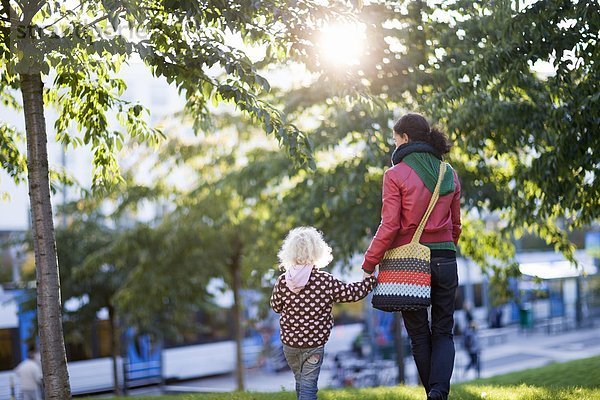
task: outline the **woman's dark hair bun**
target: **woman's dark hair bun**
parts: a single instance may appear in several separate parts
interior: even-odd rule
[[[436,127],[431,127],[425,118],[421,114],[415,113],[407,113],[396,122],[393,129],[395,133],[401,134],[406,133],[411,141],[420,141],[429,143],[432,146],[442,155],[448,153],[451,147],[451,145],[446,135]]]
[[[428,142],[442,154],[445,154],[449,152],[451,148],[451,144],[448,139],[445,133],[438,129],[434,127],[430,128],[430,133]]]

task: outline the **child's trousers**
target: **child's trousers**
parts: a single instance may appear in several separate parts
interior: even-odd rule
[[[296,348],[288,346],[284,344],[283,348],[286,359],[295,377],[297,400],[317,400],[317,385],[324,354],[324,346],[313,348]]]

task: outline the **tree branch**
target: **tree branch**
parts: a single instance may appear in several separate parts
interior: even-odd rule
[[[65,18],[66,18],[69,13],[74,13],[78,8],[82,7],[85,1],[83,0],[82,0],[79,5],[78,5],[74,8],[71,10],[67,10],[64,15],[59,18],[59,19],[48,25],[43,27],[43,29],[49,28],[59,22]]]
[[[108,15],[103,15],[105,16],[99,17],[91,22],[85,25],[84,27],[88,27],[93,25],[105,19],[108,19]]]
[[[19,23],[18,13],[17,12],[12,6],[8,0],[7,1],[3,1],[3,6],[8,8],[8,22],[15,25]]]
[[[30,24],[35,16],[41,9],[45,5],[45,0],[40,0],[33,2],[29,2],[21,7],[23,11],[23,18],[22,23],[26,26]]]

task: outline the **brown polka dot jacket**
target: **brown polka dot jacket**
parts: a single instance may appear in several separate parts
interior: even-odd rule
[[[305,287],[297,295],[287,287],[284,273],[279,277],[274,287],[270,302],[272,308],[275,312],[280,313],[281,341],[290,347],[303,348],[319,347],[326,343],[330,335],[333,324],[332,307],[334,302],[354,302],[363,299],[374,287],[376,283],[376,278],[372,276],[366,278],[362,281],[347,284],[335,278],[329,273],[314,269]]]

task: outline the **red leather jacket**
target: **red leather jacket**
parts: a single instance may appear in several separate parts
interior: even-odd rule
[[[389,249],[409,243],[424,214],[432,195],[416,172],[404,162],[400,162],[385,172],[383,180],[381,222],[375,235],[365,254],[362,268],[365,272],[372,273],[381,260],[385,252]],[[460,183],[454,171],[455,192],[440,196],[427,222],[420,240],[421,243],[458,242],[461,231],[460,202]]]

